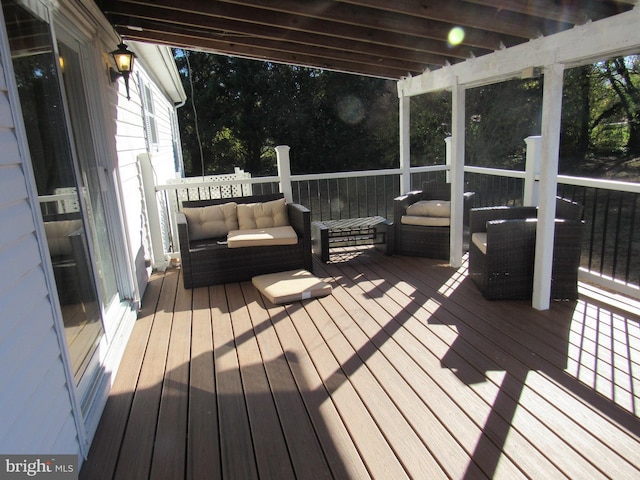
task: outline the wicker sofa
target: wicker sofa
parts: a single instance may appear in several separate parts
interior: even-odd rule
[[[420,218],[411,214],[411,206],[417,206],[419,202],[438,201],[451,202],[451,185],[443,182],[424,182],[421,190],[413,191],[394,199],[394,223],[395,253],[399,255],[413,256],[440,259],[450,259],[450,237],[449,214],[445,209],[441,218],[431,218],[427,216]],[[464,194],[463,218],[464,226],[468,225],[468,217],[469,211],[473,205],[474,193],[468,192]],[[414,219],[416,223],[408,223]]]
[[[486,299],[528,299],[532,297],[537,218],[537,207],[487,207],[470,210],[470,226],[471,242],[469,252],[469,275]],[[578,271],[580,260],[582,235],[584,226],[582,219],[583,206],[557,197],[551,293],[551,298],[555,300],[573,300],[578,298],[577,283]]]
[[[210,285],[249,280],[256,275],[303,268],[312,272],[310,212],[306,207],[293,203],[286,203],[286,214],[289,224],[298,236],[294,243],[285,245],[266,245],[244,246],[240,248],[230,248],[227,242],[227,234],[209,238],[189,238],[193,231],[189,226],[185,209],[196,209],[204,207],[234,203],[249,207],[283,199],[283,194],[269,194],[265,195],[191,201],[182,202],[183,211],[176,214],[181,252],[181,261],[185,288],[193,288]]]

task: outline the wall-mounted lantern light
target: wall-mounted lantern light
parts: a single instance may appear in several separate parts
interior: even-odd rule
[[[133,68],[134,60],[136,56],[133,52],[129,51],[125,44],[122,43],[118,45],[118,49],[111,52],[110,53],[114,60],[116,65],[117,71],[115,71],[111,66],[109,70],[111,81],[116,82],[118,78],[122,76],[124,78],[127,98],[130,101],[129,86],[129,76]]]

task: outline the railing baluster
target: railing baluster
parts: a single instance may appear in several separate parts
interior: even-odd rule
[[[598,194],[598,190],[594,189],[592,210],[591,227],[590,241],[589,245],[588,266],[589,270],[592,270],[593,264],[594,241],[595,237],[596,224],[597,212]]]
[[[623,197],[620,193],[618,196],[619,197],[617,210],[616,223],[616,229],[615,233],[614,246],[613,261],[611,277],[616,279],[616,274],[618,259],[620,236],[621,223],[622,211],[622,203]]]
[[[606,194],[606,200],[605,204],[603,224],[602,233],[602,242],[600,256],[600,274],[604,274],[604,267],[606,254],[607,234],[607,228],[609,216],[610,193],[607,189]]]
[[[632,260],[636,258],[636,255],[633,254],[633,248],[634,246],[633,239],[636,238],[635,233],[636,218],[637,208],[638,199],[639,195],[635,193],[631,209],[630,221],[629,238],[627,256],[627,262],[625,272],[625,282],[631,282],[630,276]],[[638,278],[639,280],[635,283],[640,283],[640,272],[638,272]]]

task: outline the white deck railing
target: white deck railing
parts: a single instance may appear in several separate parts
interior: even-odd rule
[[[175,224],[175,212],[180,209],[181,200],[188,198],[210,198],[262,193],[282,192],[289,201],[296,201],[310,208],[314,220],[379,215],[392,219],[393,213],[392,200],[399,194],[404,181],[404,169],[392,169],[295,175],[289,173],[288,152],[279,150],[278,168],[285,175],[253,178],[239,178],[227,176],[223,179],[190,179],[189,184],[174,184],[156,185],[154,191],[157,198],[149,199],[169,207],[164,209],[169,228],[164,243],[170,247],[161,252],[154,252],[153,264],[158,268],[164,268],[168,259],[179,254]],[[640,184],[636,183],[563,176],[558,176],[558,190],[561,195],[569,197],[585,205],[586,235],[581,272],[581,278],[615,290],[640,299],[639,279],[640,263],[640,246],[634,243],[640,236]],[[507,201],[531,205],[537,204],[537,190],[539,158],[528,158],[526,171],[519,171],[470,166],[465,166],[465,176],[470,179],[480,176],[497,181],[513,181],[512,191],[500,196],[500,204]],[[447,165],[411,167],[409,171],[411,189],[419,189],[423,179],[444,179],[449,169]],[[488,189],[493,196],[504,187],[491,185]],[[527,140],[528,148],[535,151],[536,138]],[[606,206],[597,200],[607,198]],[[164,235],[161,230],[150,235]]]

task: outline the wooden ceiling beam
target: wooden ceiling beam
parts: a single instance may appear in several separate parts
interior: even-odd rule
[[[260,49],[271,52],[280,52],[284,54],[301,55],[311,58],[316,58],[325,62],[334,60],[374,66],[384,65],[387,69],[394,69],[405,73],[414,72],[423,72],[428,63],[424,61],[412,61],[381,57],[370,51],[366,53],[362,52],[347,52],[343,50],[331,48],[327,46],[290,44],[267,39],[235,35],[231,34],[218,36],[212,35],[210,31],[177,27],[173,25],[160,24],[150,21],[142,21],[142,32],[166,32],[174,36],[183,37],[185,42],[192,44],[203,44],[211,39],[215,44],[217,49],[221,45],[227,46],[244,47],[248,49]],[[128,38],[131,34],[123,33]]]
[[[124,38],[135,41],[149,42],[177,48],[194,49],[196,44],[198,50],[212,53],[263,61],[287,64],[362,75],[397,80],[411,72],[389,68],[383,64],[374,66],[339,60],[328,62],[324,59],[298,54],[274,51],[258,47],[245,47],[234,43],[208,39],[197,39],[195,46],[192,39],[183,35],[174,34],[163,31],[153,31],[149,30],[142,32],[119,30],[118,31]]]
[[[271,11],[276,11],[281,14],[290,14],[350,25],[430,38],[442,41],[446,39],[451,29],[458,24],[452,22],[436,21],[430,19],[388,11],[381,15],[380,9],[358,7],[337,1],[331,2],[329,6],[323,9],[319,6],[320,2],[273,1],[219,0],[223,2]],[[523,35],[500,35],[491,31],[469,28],[465,37],[465,45],[491,50],[497,50],[503,45],[517,44],[522,42]]]
[[[353,26],[322,20],[314,20],[303,17],[268,11],[257,11],[235,5],[227,5],[222,1],[207,3],[200,12],[194,11],[196,1],[179,2],[173,1],[178,7],[169,5],[173,2],[168,0],[153,3],[143,0],[120,0],[111,3],[107,12],[134,17],[142,17],[207,27],[213,29],[233,31],[237,33],[252,34],[272,38],[280,38],[295,42],[304,43],[308,40],[299,37],[303,34],[322,35],[325,39],[315,38],[314,41],[332,41],[325,38],[332,37],[353,41],[375,44],[366,46],[367,51],[380,45],[439,55],[445,57],[439,63],[443,64],[451,58],[465,59],[475,56],[480,56],[500,48],[502,45],[492,45],[491,49],[477,47],[473,48],[466,44],[452,48],[447,45],[446,36],[439,40],[433,40],[427,35],[416,35],[405,32],[392,32],[366,27]]]
[[[135,29],[144,28],[143,22],[152,22],[153,29],[159,30],[163,24],[169,29],[182,29],[186,32],[199,32],[200,36],[224,37],[237,39],[248,38],[261,39],[296,44],[301,48],[306,47],[315,48],[321,45],[330,48],[347,52],[371,54],[372,50],[376,50],[376,54],[383,58],[413,62],[428,63],[434,65],[445,65],[447,61],[454,64],[457,59],[463,59],[464,49],[446,51],[447,56],[440,55],[427,45],[420,39],[415,39],[414,50],[394,47],[393,37],[389,39],[389,45],[376,45],[374,49],[371,44],[351,39],[345,39],[303,32],[291,32],[262,25],[253,25],[224,19],[210,18],[205,22],[201,18],[187,12],[183,12],[179,14],[168,10],[137,10],[129,9],[117,15],[110,14],[111,22],[120,26],[128,26]]]
[[[564,30],[571,27],[571,24],[542,19],[504,10],[500,11],[494,7],[471,3],[460,0],[449,0],[445,1],[437,0],[340,0],[344,3],[414,16],[422,18],[447,22],[464,27],[471,27],[493,32],[532,39]]]
[[[582,24],[591,19],[594,20],[601,18],[606,15],[601,13],[601,8],[597,8],[593,3],[581,2],[524,2],[520,0],[463,0],[470,3],[493,7],[497,10],[503,10],[556,21],[564,23]]]

